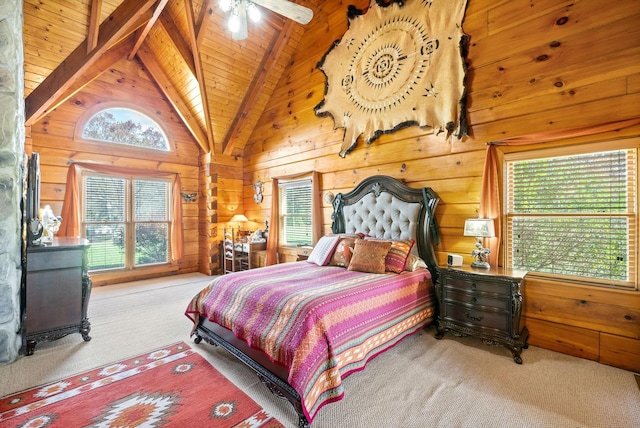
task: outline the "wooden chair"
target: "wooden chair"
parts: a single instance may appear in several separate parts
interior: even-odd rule
[[[225,274],[249,269],[249,254],[243,250],[243,246],[241,242],[237,242],[235,232],[233,228],[230,229],[224,228],[224,239],[223,243],[224,261],[224,272]]]

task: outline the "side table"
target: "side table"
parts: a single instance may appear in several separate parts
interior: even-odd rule
[[[521,351],[527,348],[528,331],[526,327],[520,328],[521,313],[523,305],[523,293],[526,271],[513,270],[497,267],[488,269],[472,268],[468,266],[454,267],[440,267],[436,288],[439,305],[436,339],[441,339],[447,330],[458,335],[471,335],[482,339],[485,343],[502,345],[510,350],[516,363],[522,364]]]

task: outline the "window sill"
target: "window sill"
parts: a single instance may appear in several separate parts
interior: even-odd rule
[[[279,246],[278,249],[280,263],[285,262],[290,262],[295,261],[306,260],[312,251],[313,247],[309,245],[300,246],[292,245]]]
[[[607,289],[625,291],[640,291],[636,285],[630,282],[628,283],[622,283],[608,282],[601,280],[582,278],[575,278],[558,275],[554,275],[549,273],[535,272],[527,272],[527,278],[542,281],[551,281],[559,284],[568,285],[574,285],[582,287],[590,287]]]
[[[177,273],[179,269],[178,264],[166,264],[164,265],[138,268],[129,270],[109,271],[94,271],[89,273],[93,286],[100,286],[126,282],[145,279],[158,277],[166,274]]]

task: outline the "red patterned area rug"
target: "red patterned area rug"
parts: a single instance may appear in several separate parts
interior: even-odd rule
[[[225,428],[231,427],[248,428],[253,427],[284,428],[280,423],[215,369],[186,343],[181,342],[142,355],[109,365],[53,383],[11,395],[0,399],[0,427],[166,427],[207,426]]]

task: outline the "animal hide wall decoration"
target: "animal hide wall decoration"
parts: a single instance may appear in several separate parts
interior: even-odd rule
[[[318,68],[325,74],[326,82],[324,100],[314,108],[317,116],[332,116],[336,128],[345,128],[340,156],[344,157],[356,146],[359,135],[369,144],[383,133],[389,133],[406,126],[431,127],[434,133],[445,132],[447,139],[454,133],[459,139],[468,134],[464,82],[466,67],[467,36],[461,30],[467,0],[420,0],[390,1],[374,0],[365,14],[350,5],[348,29],[340,40],[336,41],[318,64]]]

